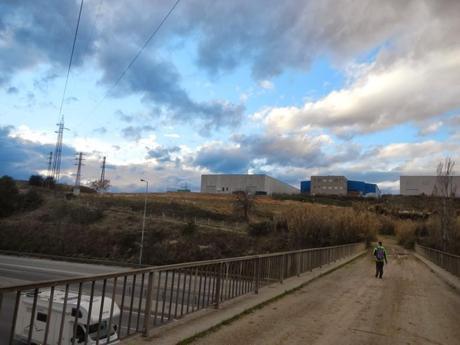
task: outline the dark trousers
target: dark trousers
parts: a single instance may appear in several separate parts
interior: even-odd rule
[[[382,262],[377,261],[376,264],[376,278],[378,275],[381,279],[383,275],[383,270],[384,264],[383,260]]]

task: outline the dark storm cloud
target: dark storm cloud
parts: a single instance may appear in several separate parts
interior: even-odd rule
[[[14,129],[10,126],[0,127],[0,175],[9,175],[15,178],[22,179],[26,179],[32,174],[36,173],[40,170],[47,170],[47,165],[49,152],[54,151],[54,145],[46,145],[18,138],[13,138],[9,136],[10,132]],[[75,154],[74,149],[64,145],[62,153],[62,169],[72,167]]]
[[[175,120],[201,121],[204,131],[225,126],[236,126],[240,121],[244,110],[243,106],[217,100],[206,102],[197,102],[191,99],[185,89],[180,86],[180,76],[173,64],[144,54],[136,62],[126,74],[117,89],[113,92],[112,96],[120,96],[124,94],[133,92],[142,95],[145,102],[164,105]],[[125,50],[113,51],[106,50],[100,56],[101,63],[105,68],[105,74],[103,80],[107,85],[112,85],[117,79],[126,62],[135,54],[135,50],[123,49]]]
[[[0,4],[0,43],[6,35],[5,44],[0,45],[0,83],[6,82],[17,71],[35,66],[41,63],[48,63],[61,69],[60,75],[64,75],[64,68],[68,62],[78,10],[79,1],[62,1],[54,0],[45,2],[27,1],[20,2],[8,1]],[[168,8],[168,4],[137,3],[127,6],[126,2],[117,1],[106,8],[104,4],[98,6],[90,2],[84,5],[73,64],[78,67],[88,58],[95,58],[103,72],[102,83],[110,89],[118,77],[143,43],[153,27],[153,23],[157,23]],[[162,60],[154,53],[146,51],[127,73],[119,88],[109,96],[120,96],[134,93],[140,95],[154,107],[158,105],[163,107],[167,116],[175,119],[191,121],[199,125],[205,131],[224,126],[234,126],[239,123],[244,110],[242,106],[228,103],[222,100],[214,100],[203,102],[197,102],[191,99],[186,90],[180,86],[180,77],[172,63]],[[168,32],[162,32],[168,38]],[[37,86],[43,85],[37,82]]]
[[[0,80],[6,81],[17,71],[45,62],[57,65],[62,68],[68,64],[72,41],[76,23],[79,5],[76,1],[35,1],[31,0],[19,1],[6,0],[0,4],[0,42],[3,38],[4,44],[0,45]],[[83,14],[77,44],[78,48],[73,63],[77,66],[81,64],[86,56],[90,55],[93,51],[95,28],[89,16]]]
[[[147,158],[153,158],[159,162],[170,162],[172,161],[171,156],[171,154],[180,152],[181,149],[178,146],[170,147],[159,146],[158,148],[152,149],[147,152]]]

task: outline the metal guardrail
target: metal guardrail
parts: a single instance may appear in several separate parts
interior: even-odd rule
[[[415,251],[419,254],[456,276],[460,277],[460,256],[452,254],[431,248],[415,244]]]
[[[344,245],[301,250],[270,254],[176,264],[136,269],[129,271],[50,281],[0,288],[0,320],[4,320],[0,327],[0,334],[10,345],[19,339],[29,344],[33,343],[66,345],[71,344],[108,344],[138,333],[148,336],[152,328],[204,308],[211,306],[218,308],[220,303],[248,293],[257,293],[261,287],[277,282],[282,283],[284,279],[298,275],[354,254],[365,248],[364,242]]]

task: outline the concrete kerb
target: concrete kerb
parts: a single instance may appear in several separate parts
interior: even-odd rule
[[[443,269],[442,267],[438,266],[432,262],[415,252],[413,252],[414,257],[426,265],[430,270],[444,281],[450,286],[460,292],[460,278]]]
[[[367,249],[356,254],[333,263],[303,274],[299,277],[294,277],[284,280],[283,284],[272,284],[264,287],[259,290],[259,294],[247,294],[221,304],[219,309],[209,308],[188,315],[183,318],[159,327],[153,329],[149,337],[142,337],[138,335],[130,339],[121,341],[123,345],[134,345],[159,344],[164,345],[187,344],[194,340],[218,329],[224,325],[228,324],[246,314],[250,313],[287,295],[305,286],[319,278],[328,274],[346,265],[369,252]]]

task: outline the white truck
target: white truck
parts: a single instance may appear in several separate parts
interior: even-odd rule
[[[90,296],[82,294],[80,304],[79,310],[77,310],[78,294],[71,292],[68,293],[65,315],[63,315],[63,311],[65,296],[65,292],[60,290],[55,290],[52,303],[52,310],[49,318],[48,311],[51,293],[50,290],[44,290],[38,293],[31,340],[31,344],[43,344],[45,334],[46,324],[49,321],[49,327],[47,345],[58,345],[62,317],[64,320],[61,345],[69,345],[73,344],[74,327],[75,329],[75,344],[85,344],[86,333],[88,333],[87,345],[91,345],[96,344],[98,328],[99,330],[99,345],[119,343],[117,332],[117,324],[120,314],[120,310],[116,302],[114,305],[111,326],[110,331],[109,328],[112,299],[107,297],[104,298],[103,308],[101,322],[99,323],[100,310],[102,297],[98,296],[94,296],[92,305],[89,326],[88,323],[88,313],[90,302]],[[18,309],[15,331],[15,339],[21,341],[27,341],[29,333],[30,322],[34,299],[33,294],[24,293],[21,297],[20,303]],[[77,324],[75,328],[75,317],[78,311]]]

